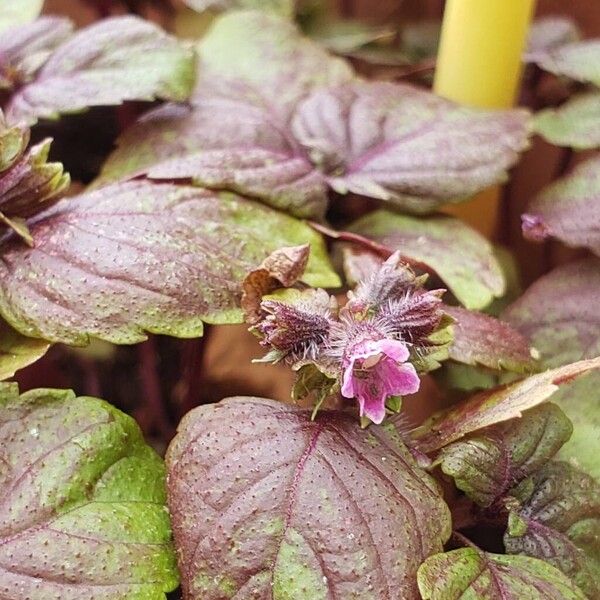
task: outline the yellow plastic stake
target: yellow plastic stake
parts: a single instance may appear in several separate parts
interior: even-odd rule
[[[462,104],[485,108],[507,108],[513,105],[520,80],[523,54],[530,22],[534,11],[535,0],[447,0],[443,24],[434,85],[436,93]],[[470,202],[452,206],[446,211],[462,217],[488,236],[492,236],[496,230],[499,207],[499,188],[485,191]]]

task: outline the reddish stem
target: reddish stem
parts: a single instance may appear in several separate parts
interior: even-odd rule
[[[162,440],[168,441],[172,438],[174,431],[163,400],[157,366],[157,347],[155,338],[150,338],[137,346],[138,356],[138,371],[144,399],[144,405],[148,412],[145,422],[149,433],[159,435]]]
[[[179,409],[180,411],[179,418],[195,407],[202,403],[201,388],[202,390],[202,371],[201,367],[206,343],[206,339],[210,330],[208,326],[205,326],[203,337],[191,340],[186,340],[182,348],[181,361],[181,371],[183,374],[183,381],[184,385],[183,397]]]
[[[338,231],[313,221],[309,221],[309,225],[318,232],[331,239],[353,243],[362,246],[375,253],[383,258],[389,258],[393,252],[386,246],[378,243],[358,234],[344,231]]]
[[[102,397],[102,389],[100,379],[97,368],[96,362],[92,359],[86,356],[79,357],[79,361],[83,374],[85,395],[95,397]]]
[[[351,243],[361,246],[370,251],[385,259],[389,258],[393,254],[393,250],[384,245],[369,239],[359,234],[345,231],[337,231],[319,223],[312,221],[307,222],[312,228],[328,238]],[[408,264],[432,275],[436,275],[436,272],[427,264],[404,255],[401,255],[401,259]]]
[[[398,73],[397,79],[409,78],[415,75],[425,73],[429,71],[433,71],[436,67],[437,62],[435,58],[430,58],[416,64],[399,74]]]

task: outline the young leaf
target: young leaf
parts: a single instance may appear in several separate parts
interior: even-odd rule
[[[36,600],[165,600],[165,593],[177,587],[177,577],[168,516],[165,506],[164,467],[160,458],[146,445],[134,421],[105,402],[92,398],[78,398],[70,391],[41,389],[19,394],[15,384],[1,384],[0,389],[0,438],[2,442],[4,466],[0,473],[0,597]]]
[[[315,91],[299,105],[292,123],[294,135],[325,173],[331,186],[340,193],[352,192],[388,201],[403,209],[419,213],[428,212],[449,201],[460,201],[488,186],[506,180],[506,170],[516,162],[518,155],[527,145],[528,131],[528,114],[523,111],[488,111],[466,108],[414,87],[381,82],[377,83],[358,82]]]
[[[536,370],[536,360],[537,352],[529,346],[527,339],[507,323],[484,314],[457,307],[445,306],[444,311],[454,319],[454,338],[449,350],[450,359],[473,366],[480,365],[496,370],[503,369],[519,373],[526,373]]]
[[[68,187],[70,182],[69,175],[63,172],[63,165],[59,163],[47,163],[51,140],[47,139],[26,151],[30,131],[20,127],[8,127],[0,110],[0,233],[3,229],[2,224],[11,229],[27,243],[32,245],[32,239],[25,220],[56,202]]]
[[[511,520],[523,524],[515,530],[510,528],[503,537],[507,553],[532,556],[548,562],[570,577],[592,600],[600,596],[600,484],[590,476],[577,470],[567,463],[553,462],[534,475],[535,488],[528,500],[514,512]]]
[[[72,23],[68,19],[56,17],[42,17],[31,23],[12,28],[1,37],[0,44],[0,88],[11,88],[20,86],[32,80],[39,69],[47,60],[55,49],[70,37],[73,27]]]
[[[557,268],[534,283],[521,298],[511,305],[504,313],[502,318],[517,328],[520,332],[528,337],[535,348],[539,351],[546,366],[557,366],[585,358],[591,358],[600,355],[600,315],[597,309],[598,295],[600,288],[600,258],[586,258]]]
[[[201,12],[212,9],[224,10],[237,9],[255,9],[289,18],[294,16],[296,2],[293,0],[183,0],[189,7],[199,12]]]
[[[502,270],[496,258],[491,244],[477,232],[461,221],[452,217],[438,215],[426,218],[419,218],[378,210],[367,215],[354,223],[349,230],[365,236],[387,246],[392,250],[399,250],[401,254],[409,259],[423,263],[435,271],[458,299],[467,307],[475,309],[482,308],[504,292],[505,284]]]
[[[9,0],[3,0],[0,4],[0,32],[4,33],[7,29],[27,23],[34,20],[40,13],[43,6],[44,0],[19,0],[16,2]]]
[[[480,506],[489,507],[508,494],[510,490],[527,478],[550,460],[570,437],[573,428],[569,420],[556,404],[548,403],[525,412],[521,418],[494,425],[449,445],[442,449],[437,461],[441,465],[442,471],[453,478],[457,487],[462,490]]]
[[[105,163],[97,185],[143,174],[156,179],[191,179],[193,183],[218,189],[226,189],[259,199],[268,204],[301,217],[323,217],[327,202],[326,185],[322,175],[318,172],[287,130],[286,123],[274,115],[267,102],[254,94],[250,97],[237,87],[232,85],[229,94],[204,92],[196,95],[189,106],[168,105],[146,114],[120,137],[117,148]]]
[[[600,480],[600,372],[591,372],[562,387],[553,397],[553,402],[559,405],[573,423],[573,433],[570,439],[561,449],[558,455],[560,459],[566,460]]]
[[[146,100],[161,99],[181,101],[188,97],[193,87],[195,76],[195,62],[193,52],[149,22],[130,16],[102,20],[78,32],[55,51],[37,73],[35,79],[12,96],[6,108],[7,118],[12,122],[25,121],[31,125],[41,118],[57,118],[59,114],[77,112],[91,106],[119,104],[126,100]]]
[[[600,119],[600,91],[594,91],[575,96],[558,108],[544,110],[536,114],[533,123],[534,131],[542,136],[551,143],[556,145],[571,147],[577,150],[593,149],[600,147],[600,129],[597,125]]]
[[[527,54],[532,54],[550,50],[572,42],[578,41],[581,35],[578,25],[573,19],[565,16],[552,15],[539,18],[534,21],[530,29],[527,48]]]
[[[581,361],[533,375],[510,385],[477,394],[465,401],[441,413],[435,415],[413,432],[418,448],[423,452],[432,452],[475,431],[516,417],[520,417],[523,411],[542,403],[556,391],[559,385],[569,382],[579,375],[591,370],[600,368],[600,357],[594,359]]]
[[[38,339],[25,337],[20,334],[0,319],[0,381],[12,377],[16,371],[31,364],[43,356],[50,346],[47,342]]]
[[[48,138],[39,144],[33,146],[6,170],[0,172],[0,209],[3,215],[9,218],[17,217],[26,218],[33,216],[57,201],[70,185],[70,176],[64,172],[62,163],[47,163],[51,142]]]
[[[560,76],[564,76],[575,80],[600,86],[600,39],[590,39],[558,46],[542,52],[530,55],[529,59],[545,70]]]
[[[311,413],[268,400],[253,398],[233,398],[212,406],[199,407],[185,417],[167,454],[169,499],[185,597],[191,600],[205,600],[236,596],[302,600],[364,598],[399,598],[417,600],[416,573],[419,564],[429,555],[440,550],[449,533],[449,512],[433,480],[415,464],[406,447],[387,429],[372,426],[362,431],[352,416],[339,412],[320,411],[315,422],[310,420]]]
[[[542,560],[521,556],[510,556],[488,553],[469,547],[431,556],[418,570],[418,584],[423,600],[526,600],[586,600],[580,589],[557,569]]]
[[[224,323],[241,322],[240,300],[242,280],[250,269],[259,265],[270,252],[283,246],[311,244],[311,255],[303,281],[311,285],[329,287],[339,284],[338,277],[331,269],[321,237],[304,223],[240,197],[189,187],[137,181],[102,188],[70,199],[31,220],[29,224],[35,247],[29,248],[15,238],[4,239],[0,247],[3,260],[0,264],[0,313],[15,327],[26,335],[73,344],[86,344],[90,335],[117,343],[134,343],[145,339],[145,331],[188,337],[202,335],[202,321]]]
[[[600,156],[582,163],[569,175],[556,182],[542,192],[530,205],[527,214],[522,216],[524,237],[538,241],[551,237],[558,238],[567,245],[576,247],[585,246],[600,256]]]

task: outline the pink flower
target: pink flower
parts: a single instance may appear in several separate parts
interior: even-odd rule
[[[365,415],[372,421],[378,424],[382,422],[385,416],[385,401],[390,396],[411,394],[418,391],[420,384],[419,378],[413,365],[406,362],[409,357],[408,347],[401,341],[383,338],[378,340],[368,339],[359,341],[351,347],[344,358],[341,394],[347,398],[356,398],[359,403],[361,417]]]

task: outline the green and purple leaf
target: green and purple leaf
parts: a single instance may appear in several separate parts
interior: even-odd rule
[[[600,118],[600,91],[594,91],[575,96],[558,108],[552,108],[544,110],[536,114],[533,123],[534,131],[554,145],[571,147],[577,150],[593,149],[600,147],[600,129],[598,125]]]
[[[557,268],[534,283],[521,298],[511,305],[503,314],[503,319],[510,323],[531,341],[532,345],[540,352],[542,360],[547,367],[562,365],[582,359],[600,356],[600,314],[597,309],[600,290],[600,259],[593,257],[570,263]]]
[[[8,379],[14,375],[16,371],[33,363],[44,355],[51,345],[43,340],[23,336],[16,331],[0,319],[0,380]]]
[[[445,306],[444,311],[454,319],[454,338],[449,350],[450,359],[472,366],[478,365],[497,370],[502,369],[518,373],[528,373],[536,370],[537,366],[536,356],[537,352],[531,348],[526,338],[507,323],[487,315],[458,307]]]
[[[538,52],[532,53],[527,57],[531,62],[535,62],[543,69],[552,73],[585,83],[590,83],[600,87],[600,39],[596,38],[560,45]]]
[[[505,313],[505,318],[524,334],[530,338],[540,352],[545,366],[555,366],[583,358],[591,358],[600,354],[600,319],[597,308],[598,298],[600,291],[600,259],[590,258],[560,267],[539,280],[529,288],[523,297],[512,305]],[[592,372],[562,387],[553,398],[574,424],[574,431],[571,438],[559,453],[559,457],[572,462],[600,480],[600,373]]]
[[[326,184],[341,192],[351,191],[386,200],[418,212],[426,212],[448,201],[461,199],[505,178],[506,173],[528,141],[528,119],[524,111],[488,112],[463,108],[414,87],[380,83],[358,83],[348,64],[327,54],[321,47],[302,36],[292,24],[264,14],[247,11],[222,15],[199,44],[199,86],[188,108],[165,107],[142,120],[120,140],[118,150],[111,156],[100,178],[103,183],[142,174],[161,180],[185,179],[204,186],[243,193],[301,216],[322,216],[326,205]]]
[[[288,118],[300,99],[317,87],[338,85],[353,80],[355,76],[350,66],[341,59],[332,57],[322,47],[303,36],[295,26],[287,20],[263,13],[250,11],[234,11],[220,16],[198,45],[199,63],[199,78],[198,91],[202,93],[205,85],[218,89],[221,84],[227,92],[234,83],[246,98],[258,97],[267,102],[272,114]]]
[[[178,585],[168,514],[165,506],[164,465],[156,453],[144,443],[140,430],[132,419],[101,400],[93,398],[78,398],[70,391],[41,389],[19,394],[15,384],[1,384],[0,389],[0,438],[2,442],[2,468],[0,472],[0,597],[36,600],[164,600],[167,593]]]
[[[559,405],[572,422],[574,427],[572,436],[569,440],[561,449],[558,455],[560,459],[568,461],[596,478],[600,481],[600,372],[591,372],[564,386],[553,396],[553,402]]]
[[[510,554],[526,555],[542,559],[560,570],[572,579],[587,595],[592,600],[600,597],[600,484],[592,477],[563,462],[552,462],[533,475],[534,489],[525,503],[513,512],[509,520],[509,528],[504,537],[506,551]]]
[[[289,126],[289,118],[299,99],[316,87],[330,84],[335,85],[354,78],[351,68],[343,61],[330,56],[318,45],[303,37],[294,25],[282,19],[252,11],[242,11],[221,15],[199,45],[199,83],[189,107],[168,106],[148,114],[122,136],[115,151],[109,158],[100,176],[99,184],[144,174],[155,179],[187,180],[199,185],[245,194],[298,216],[321,218],[327,204],[327,187],[323,175],[315,169],[307,154],[294,138]]]
[[[581,361],[533,375],[515,383],[492,390],[482,392],[432,417],[421,426],[413,431],[416,445],[423,452],[428,453],[440,449],[472,432],[521,416],[523,411],[534,407],[548,399],[563,384],[572,381],[575,377],[592,370],[600,368],[600,357],[594,359]]]
[[[167,455],[169,500],[185,598],[192,600],[217,600],[235,596],[302,600],[346,600],[350,598],[398,598],[418,600],[416,572],[425,557],[440,551],[449,534],[449,515],[436,484],[415,462],[394,429],[374,427],[362,430],[352,416],[338,412],[320,411],[316,420],[311,422],[310,412],[259,398],[233,398],[214,405],[198,408],[185,417]]]
[[[299,105],[292,122],[294,135],[325,174],[331,187],[341,193],[353,192],[387,201],[405,210],[418,213],[430,212],[441,204],[463,200],[488,186],[506,180],[506,170],[515,163],[519,153],[528,145],[528,114],[523,111],[486,111],[462,107],[432,94],[407,85],[358,82],[315,91]]]
[[[526,213],[522,217],[522,225],[524,236],[531,240],[540,241],[550,237],[557,238],[569,246],[576,247],[586,247],[600,256],[600,157],[595,157],[581,164],[569,175],[557,181],[544,190],[529,206]]]
[[[287,130],[286,123],[275,115],[266,102],[257,97],[247,98],[233,85],[230,94],[198,92],[189,106],[167,105],[147,114],[121,136],[117,147],[104,166],[98,184],[141,175],[160,180],[191,180],[194,184],[233,191],[259,199],[267,204],[301,217],[323,217],[327,203],[327,188],[323,177],[314,167],[306,154]]]
[[[404,258],[422,263],[436,272],[460,302],[469,308],[476,309],[486,307],[494,298],[503,295],[505,284],[502,269],[495,256],[493,247],[486,239],[473,229],[458,219],[447,216],[437,215],[425,218],[420,218],[389,212],[382,209],[369,214],[355,222],[349,229],[353,232],[365,236],[393,250],[399,250]]]
[[[322,238],[306,224],[241,197],[191,187],[136,181],[102,188],[64,201],[28,222],[34,246],[30,249],[14,236],[3,239],[0,248],[0,312],[9,323],[25,335],[72,344],[86,344],[91,336],[117,343],[134,343],[145,339],[145,332],[162,333],[180,337],[194,337],[202,334],[202,322],[223,323],[241,322],[240,301],[244,276],[276,248],[310,243],[311,254],[303,281],[314,286],[335,287],[340,281],[331,269]]]
[[[509,556],[484,552],[474,548],[468,547],[433,556],[426,560],[418,571],[418,581],[423,600],[503,600],[585,600],[585,596],[578,587],[557,569],[544,561],[524,556]]]
[[[463,491],[477,504],[484,507],[493,506],[514,488],[548,462],[569,438],[573,429],[569,420],[556,404],[547,403],[525,412],[522,417],[492,426],[468,436],[443,448],[436,460],[443,472],[453,478],[457,487]]]
[[[36,74],[35,79],[19,89],[10,99],[6,107],[8,121],[34,123],[40,118],[55,119],[61,114],[79,112],[91,106],[114,105],[129,100],[152,100],[156,99],[182,101],[190,95],[195,79],[195,59],[193,51],[182,46],[178,41],[147,21],[131,16],[125,16],[103,20],[78,32],[56,49]]]

